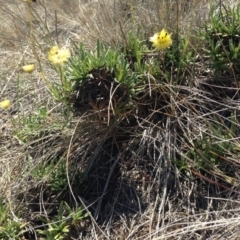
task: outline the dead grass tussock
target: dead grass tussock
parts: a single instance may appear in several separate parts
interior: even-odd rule
[[[206,119],[204,110],[200,116],[200,112],[208,100],[202,92],[197,89],[188,89],[183,87],[184,91],[174,96],[174,101],[169,104],[169,98],[163,98],[161,103],[163,108],[153,111],[146,119],[135,115],[135,119],[130,117],[130,128],[124,120],[121,124],[108,128],[97,121],[92,121],[91,125],[80,121],[79,127],[84,132],[88,126],[88,133],[92,132],[96,141],[86,142],[84,136],[82,140],[85,144],[83,149],[78,149],[80,158],[79,167],[86,167],[90,182],[95,182],[82,193],[85,204],[90,207],[92,215],[101,222],[107,219],[115,220],[118,226],[127,225],[121,233],[124,238],[145,239],[161,236],[167,228],[175,229],[174,226],[178,226],[176,232],[166,235],[166,239],[176,236],[180,232],[190,239],[199,235],[198,232],[202,229],[206,230],[206,236],[213,234],[215,230],[208,226],[209,222],[205,224],[195,223],[211,210],[216,210],[224,206],[217,201],[208,201],[205,196],[223,195],[218,188],[222,186],[215,179],[207,178],[209,185],[205,185],[195,178],[185,179],[170,159],[177,159],[178,154],[185,155],[184,147],[193,142],[208,130],[210,117]],[[116,232],[114,226],[108,225],[106,229]],[[144,226],[140,223],[142,218],[147,219]],[[76,136],[78,145],[82,134]],[[210,131],[209,135],[215,138],[215,133]],[[194,170],[194,162],[189,158],[192,165]],[[193,224],[188,227],[190,219]],[[182,222],[182,214],[186,223]],[[181,219],[179,224],[177,223],[179,218]],[[210,232],[205,229],[211,228]],[[210,110],[206,106],[206,111]],[[227,191],[223,187],[222,191]],[[224,221],[219,221],[222,225]],[[152,232],[149,237],[149,231]]]
[[[90,47],[94,47],[97,38],[104,42],[117,45],[122,44],[125,40],[125,35],[130,31],[136,31],[140,23],[141,28],[140,31],[147,38],[160,28],[167,26],[173,32],[182,29],[189,30],[190,25],[195,24],[199,24],[206,16],[204,15],[205,11],[200,11],[205,5],[205,1],[193,1],[190,3],[184,0],[179,3],[172,1],[158,1],[144,2],[137,0],[131,3],[127,1],[111,1],[105,0],[103,1],[89,1],[85,3],[74,1],[70,3],[65,1],[55,1],[39,2],[32,5],[34,27],[37,35],[36,41],[40,44],[49,44],[49,42],[58,42],[65,44],[70,41],[77,43],[81,41]],[[2,4],[3,19],[9,19],[3,21],[2,30],[4,34],[2,38],[7,39],[3,43],[18,47],[19,43],[23,45],[27,43],[29,39],[29,26],[27,10],[23,3],[11,2],[7,4]],[[193,16],[195,11],[198,11],[197,20]]]
[[[156,103],[149,99],[149,85],[143,94],[151,111],[145,115],[146,107],[139,97],[136,101],[142,114],[132,112],[117,123],[112,121],[109,127],[106,121],[99,121],[99,112],[93,111],[70,123],[66,131],[61,132],[61,123],[54,128],[54,123],[64,121],[59,116],[54,101],[48,96],[44,83],[36,72],[31,78],[19,71],[21,64],[30,61],[34,58],[29,41],[29,29],[26,9],[22,3],[8,2],[2,1],[0,5],[3,19],[1,45],[2,65],[1,97],[11,95],[14,103],[12,113],[1,118],[0,177],[0,195],[6,198],[11,205],[13,212],[21,207],[28,220],[36,221],[39,208],[45,208],[50,216],[54,210],[49,207],[57,198],[54,194],[46,196],[49,192],[46,183],[50,174],[41,179],[37,179],[32,176],[32,171],[54,159],[58,167],[61,157],[67,159],[68,184],[72,189],[71,204],[78,200],[87,207],[92,220],[86,228],[85,239],[132,239],[237,239],[239,232],[239,194],[227,191],[232,186],[230,181],[227,189],[221,187],[230,175],[236,182],[234,190],[238,192],[239,178],[239,163],[235,155],[230,152],[224,156],[229,175],[208,168],[206,182],[199,180],[201,170],[188,171],[188,179],[179,170],[179,164],[193,164],[197,164],[192,159],[192,154],[187,156],[186,149],[191,149],[202,136],[211,139],[213,145],[225,141],[231,141],[235,147],[239,148],[237,135],[233,136],[230,140],[218,135],[210,126],[221,120],[221,125],[231,125],[230,115],[238,111],[238,102],[229,100],[219,101],[219,96],[223,92],[218,92],[211,74],[199,79],[195,87],[178,86],[178,92],[173,90],[177,87],[170,84],[165,86],[166,90]],[[136,27],[140,22],[146,38],[160,27],[167,26],[172,32],[176,31],[176,16],[179,20],[178,27],[187,32],[188,25],[200,24],[206,13],[197,10],[207,8],[203,1],[182,1],[176,10],[176,2],[157,1],[147,2],[138,1],[132,6],[124,1],[106,1],[90,1],[79,4],[79,1],[50,1],[33,4],[37,46],[39,55],[43,63],[45,71],[52,81],[58,80],[45,62],[46,51],[53,42],[58,42],[63,45],[77,44],[80,40],[90,48],[94,46],[97,38],[113,45],[119,45],[125,42],[126,34],[130,31],[136,31]],[[26,132],[28,141],[24,143],[12,133],[22,126],[17,122],[31,112],[37,111],[43,103],[48,105],[50,115],[45,119],[41,129],[36,129],[36,132]],[[79,189],[71,184],[74,177],[82,172],[87,175]],[[183,157],[187,159],[186,163],[175,163],[176,159]],[[209,159],[204,155],[207,169]],[[190,13],[184,10],[191,4]],[[193,12],[199,12],[194,20]],[[15,123],[12,130],[11,117]],[[151,91],[158,87],[152,84]],[[158,10],[170,8],[165,12]],[[222,201],[216,197],[225,197]],[[154,108],[155,104],[162,107]],[[211,177],[214,173],[218,178]]]

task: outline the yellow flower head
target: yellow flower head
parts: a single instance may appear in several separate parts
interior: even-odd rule
[[[1,101],[0,104],[0,108],[5,109],[9,108],[10,106],[10,100],[3,100],[5,101]]]
[[[61,65],[65,62],[67,62],[69,57],[70,57],[70,53],[69,49],[63,49],[62,47],[60,50],[58,46],[52,46],[48,54],[48,58],[51,63],[55,65]]]
[[[162,29],[162,31],[158,33],[155,33],[154,36],[150,37],[150,39],[149,39],[152,43],[155,48],[161,50],[163,50],[167,48],[172,45],[172,43],[171,34],[170,34],[164,29]]]
[[[23,71],[28,73],[32,73],[34,70],[34,66],[35,68],[34,64],[28,64],[30,65],[26,65],[22,67]]]

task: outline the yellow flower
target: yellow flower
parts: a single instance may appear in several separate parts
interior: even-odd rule
[[[58,46],[52,46],[48,54],[48,58],[51,63],[55,65],[61,65],[65,62],[67,62],[69,57],[70,57],[70,53],[69,49],[67,49],[61,48],[60,50]]]
[[[22,67],[23,71],[28,73],[32,73],[34,70],[34,66],[35,68],[34,64],[28,64],[30,65],[26,65]]]
[[[1,101],[0,104],[0,108],[5,109],[9,108],[10,106],[10,100],[3,100],[5,101]]]
[[[167,48],[172,45],[172,43],[171,34],[170,34],[164,29],[162,29],[162,31],[158,33],[155,33],[154,36],[150,37],[150,39],[149,39],[153,44],[153,46],[157,49],[163,50]]]

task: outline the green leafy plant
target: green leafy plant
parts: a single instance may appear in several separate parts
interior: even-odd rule
[[[46,126],[46,123],[45,125],[48,116],[47,111],[49,110],[45,107],[41,107],[43,108],[39,108],[38,111],[35,112],[27,116],[22,116],[19,120],[19,122],[13,120],[13,124],[15,125],[15,135],[20,141],[25,142],[29,140],[34,136],[42,136],[43,131],[43,126]]]
[[[66,74],[66,78],[72,89],[69,93],[69,102],[73,111],[82,113],[88,110],[92,110],[101,114],[101,116],[119,116],[119,114],[124,114],[130,107],[131,101],[131,97],[134,93],[135,87],[139,82],[140,79],[139,74],[132,69],[133,63],[127,54],[116,48],[106,47],[98,40],[97,47],[92,51],[87,51],[81,43],[75,55],[71,57],[70,61],[65,73]]]
[[[49,191],[53,194],[59,194],[68,190],[67,186],[68,186],[66,167],[65,158],[63,158],[58,160],[54,159],[50,160],[45,163],[40,164],[36,167],[30,166],[28,167],[32,168],[31,175],[37,180],[43,180],[45,183],[48,190]],[[71,169],[68,169],[72,172],[70,173],[74,175],[74,177],[72,181],[72,186],[73,188],[77,187],[77,188],[83,183],[84,179],[84,174],[79,172],[74,174]]]
[[[136,74],[131,71],[129,63],[124,54],[118,49],[114,49],[110,47],[106,47],[98,40],[97,47],[92,51],[86,51],[81,43],[77,53],[70,60],[68,68],[66,71],[67,80],[72,82],[73,86],[83,84],[87,81],[90,72],[95,69],[100,69],[104,67],[109,71],[114,73],[115,79],[118,83],[127,85],[129,88],[133,87],[136,82],[137,78]]]
[[[126,43],[123,50],[125,57],[128,61],[132,70],[140,75],[140,74],[144,74],[148,69],[148,65],[146,63],[146,53],[149,52],[149,51],[146,45],[146,41],[140,41],[135,34],[131,33],[127,35],[126,39]]]
[[[220,6],[216,5],[211,5],[210,16],[210,23],[205,25],[205,30],[202,35],[207,44],[205,51],[206,56],[210,59],[210,65],[214,70],[216,74],[218,74],[224,71],[230,72],[235,71],[235,73],[240,71],[240,60],[239,62],[240,54],[240,3],[234,7],[230,6],[226,6],[222,3]]]
[[[24,232],[24,228],[27,224],[24,222],[22,222],[18,217],[18,221],[14,220],[12,215],[8,207],[4,204],[2,199],[0,199],[0,239],[6,240],[11,239],[18,239],[20,235]]]
[[[45,163],[43,163],[36,167],[34,167],[30,174],[38,180],[42,180],[46,181],[47,186],[54,194],[59,193],[67,186],[66,169],[64,162],[60,159],[61,160],[57,161],[53,159]]]
[[[39,219],[47,224],[43,226],[46,228],[43,230],[39,229],[35,230],[40,234],[46,237],[46,239],[62,240],[63,239],[68,235],[70,227],[75,225],[84,219],[88,217],[88,213],[84,213],[83,208],[79,206],[76,210],[72,210],[69,205],[66,204],[68,203],[61,202],[59,206],[57,217],[56,215],[52,221],[48,218],[42,217]]]
[[[71,216],[71,224],[76,225],[84,219],[88,217],[89,215],[88,213],[84,211],[83,207],[80,207],[82,206],[76,208],[76,210],[72,210],[68,204],[66,203],[65,202],[65,207],[67,212],[69,216],[70,218]]]
[[[49,219],[44,217],[40,217],[41,222],[45,222],[47,227],[43,230],[37,229],[36,231],[40,234],[44,236],[48,239],[62,240],[63,239],[67,236],[67,234],[69,231],[69,225],[68,220],[64,217],[63,213],[64,214],[63,202],[61,202],[59,206],[58,213],[56,217],[52,220]]]
[[[176,36],[176,40],[173,43],[170,50],[165,52],[162,62],[162,67],[167,75],[169,80],[170,78],[170,72],[172,76],[172,80],[173,84],[178,85],[176,84],[185,85],[191,85],[191,83],[186,81],[186,80],[194,71],[195,62],[197,61],[196,52],[191,46],[189,37],[184,37]]]

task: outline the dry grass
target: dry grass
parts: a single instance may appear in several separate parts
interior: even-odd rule
[[[61,105],[55,102],[47,90],[46,82],[42,79],[39,66],[32,76],[22,72],[21,66],[30,62],[37,64],[36,55],[33,51],[26,5],[21,1],[8,1],[0,0],[1,23],[0,54],[1,58],[0,65],[0,93],[1,99],[10,98],[12,105],[9,112],[0,111],[0,194],[11,211],[13,218],[20,209],[23,221],[32,222],[26,228],[32,226],[34,233],[37,222],[37,214],[48,215],[57,210],[52,205],[58,196],[46,196],[46,183],[49,175],[37,180],[32,176],[32,170],[60,156],[66,160],[66,168],[70,182],[78,174],[85,172],[89,179],[76,191],[75,187],[72,196],[63,196],[72,204],[83,204],[90,213],[90,220],[84,222],[84,230],[80,227],[72,233],[72,239],[220,239],[238,239],[240,231],[239,205],[239,163],[236,155],[230,153],[226,160],[226,165],[231,161],[231,171],[235,172],[234,184],[229,184],[228,189],[221,187],[226,181],[226,173],[209,172],[206,179],[202,179],[199,172],[192,169],[189,177],[180,172],[172,159],[186,155],[181,144],[185,141],[185,147],[190,149],[193,142],[204,134],[213,137],[215,144],[226,140],[217,136],[209,126],[214,125],[217,117],[229,121],[229,112],[221,114],[226,107],[230,112],[238,111],[238,101],[219,102],[215,97],[217,89],[211,86],[214,81],[210,72],[202,77],[203,69],[200,61],[199,76],[194,87],[179,87],[180,91],[163,97],[164,109],[158,109],[141,120],[135,116],[130,120],[130,127],[125,120],[121,124],[108,127],[106,123],[97,121],[95,116],[90,114],[71,119],[63,131],[62,127],[66,122],[61,113]],[[88,1],[73,0],[39,1],[32,4],[36,48],[44,73],[51,82],[59,81],[58,77],[46,60],[46,53],[50,46],[55,43],[74,49],[81,40],[89,49],[94,47],[98,38],[108,44],[120,46],[125,43],[127,33],[133,31],[141,38],[147,38],[160,28],[165,27],[174,33],[178,31],[191,35],[207,17],[208,1],[162,1],[158,0],[146,1],[135,0],[129,1],[120,0]],[[40,109],[46,109],[48,115],[41,123],[35,122],[32,129],[24,128],[23,120],[33,112],[37,118]],[[239,149],[239,141],[236,137],[230,142]],[[172,84],[166,86],[166,92],[172,91]],[[34,234],[26,234],[25,238],[32,239]],[[159,87],[152,84],[151,89]],[[215,113],[216,118],[211,117]]]

